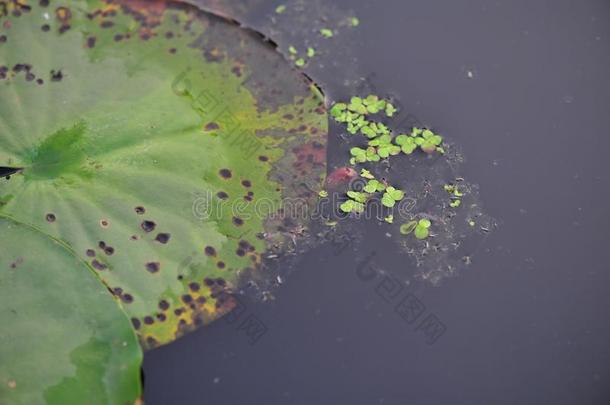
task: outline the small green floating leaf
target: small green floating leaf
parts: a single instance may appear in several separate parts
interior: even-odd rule
[[[280,5],[276,7],[275,11],[277,14],[281,14],[285,12],[286,10],[286,5]]]
[[[374,179],[374,177],[371,173],[371,172],[363,168],[362,167],[360,174],[361,177],[368,179]]]
[[[394,217],[393,215],[389,215],[384,218],[385,223],[386,222],[392,224],[394,221]]]
[[[396,112],[398,111],[394,106],[394,105],[388,102],[385,108],[385,112],[388,118],[389,117],[393,117]]]
[[[321,30],[320,28],[320,33],[323,37],[328,38],[334,37],[333,36],[334,34],[332,30],[327,28],[322,28]]]
[[[307,50],[307,55],[309,58],[313,58],[315,56],[316,52],[314,48],[310,47],[308,47]]]
[[[429,219],[425,218],[424,219],[420,219],[418,223],[418,226],[428,229],[431,225],[431,221]]]
[[[345,112],[348,106],[344,103],[337,103],[332,106],[330,113],[335,119],[342,116]]]
[[[418,225],[418,221],[413,220],[403,224],[400,227],[400,233],[404,235],[407,235],[413,232],[417,226]]]
[[[381,201],[383,205],[389,208],[393,208],[395,206],[396,202],[389,194],[385,193],[382,197],[382,199]]]
[[[390,197],[396,201],[400,201],[404,196],[404,192],[400,190],[393,188],[395,187],[389,186],[391,187],[387,187],[386,192]]]
[[[361,192],[352,191],[348,191],[347,194],[348,196],[357,202],[364,203],[367,201],[367,195]]]
[[[414,231],[414,234],[417,239],[421,240],[426,239],[429,235],[429,229],[425,227],[419,226],[417,226]]]

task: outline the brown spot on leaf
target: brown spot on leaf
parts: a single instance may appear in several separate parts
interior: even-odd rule
[[[206,131],[210,131],[217,130],[219,129],[219,125],[215,122],[210,122],[206,124],[204,128]]]
[[[155,240],[159,242],[159,243],[166,244],[169,242],[170,238],[170,234],[168,233],[160,233],[156,236]]]
[[[107,266],[96,259],[94,259],[91,263],[92,267],[97,270],[100,271],[107,269]]]
[[[160,269],[160,263],[158,262],[147,262],[145,266],[148,272],[149,271],[151,273],[157,273]]]
[[[55,214],[51,213],[47,213],[49,214],[46,214],[46,221],[50,223],[52,223],[56,221],[56,217]]]
[[[233,224],[237,226],[239,226],[243,225],[244,221],[241,218],[234,216],[232,220]]]
[[[230,179],[232,176],[232,174],[230,170],[228,169],[221,169],[220,171],[219,169],[219,174],[222,178],[226,179]]]
[[[209,246],[206,246],[204,250],[205,254],[208,256],[214,256],[216,255],[216,251],[213,247]]]
[[[146,232],[151,232],[155,229],[156,225],[156,223],[152,221],[146,220],[141,223],[141,228]]]
[[[51,81],[54,82],[58,82],[62,80],[63,78],[63,74],[61,70],[51,70]]]
[[[58,19],[62,22],[66,22],[69,21],[72,16],[71,10],[65,7],[59,7],[55,10],[55,14],[57,18]]]
[[[142,206],[138,206],[134,208],[135,212],[139,215],[143,215],[146,211],[144,207]]]

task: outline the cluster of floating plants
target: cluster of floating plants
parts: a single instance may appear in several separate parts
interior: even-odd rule
[[[329,112],[336,122],[344,124],[348,133],[353,135],[360,134],[368,138],[366,147],[355,146],[350,149],[350,165],[355,166],[359,164],[370,162],[379,162],[401,154],[411,155],[418,149],[427,154],[437,153],[444,154],[443,138],[428,128],[413,127],[408,135],[403,133],[394,136],[393,130],[375,117],[392,118],[398,111],[391,101],[381,98],[376,95],[369,95],[364,98],[355,96],[351,98],[349,103],[337,102],[332,107]],[[346,213],[364,213],[366,203],[377,194],[381,195],[381,203],[384,207],[392,208],[405,197],[405,192],[389,184],[386,179],[377,179],[369,170],[362,168],[359,175],[367,181],[361,190],[347,190],[347,200],[340,205],[340,210]],[[408,234],[414,232],[417,239],[426,239],[429,234],[428,228],[432,225],[429,219],[422,220],[403,224],[400,229],[402,234]],[[448,185],[446,190],[451,192],[455,198],[461,195],[455,185],[450,189]],[[384,217],[384,221],[390,224],[394,222],[394,215],[390,214]],[[451,201],[451,207],[457,207],[460,203],[457,198]]]
[[[433,223],[429,219],[425,218],[421,218],[423,219],[410,221],[401,225],[400,228],[400,234],[407,235],[413,232],[416,238],[421,240],[426,239],[429,235],[429,229]]]
[[[459,207],[461,204],[461,198],[465,195],[459,190],[459,186],[455,184],[447,184],[443,186],[444,190],[450,195],[451,200],[449,204],[450,207],[455,208]]]

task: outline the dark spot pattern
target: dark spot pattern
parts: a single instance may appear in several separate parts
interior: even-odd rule
[[[52,223],[56,221],[56,217],[55,214],[51,213],[48,213],[46,216],[46,221],[50,223]]]
[[[156,224],[155,222],[148,220],[146,220],[141,223],[141,229],[148,233],[154,231]]]
[[[166,300],[161,300],[158,305],[161,310],[165,311],[169,309],[170,305]]]
[[[205,129],[207,131],[211,131],[220,129],[218,124],[214,122],[209,122],[211,123],[206,124]]]
[[[230,170],[228,169],[221,169],[220,171],[219,169],[219,174],[222,178],[226,179],[230,179],[232,176],[232,174]]]
[[[52,82],[58,82],[62,80],[63,80],[63,74],[61,70],[51,70],[50,76]]]
[[[171,235],[168,233],[160,233],[156,236],[155,240],[160,243],[162,244],[166,244],[169,242]]]
[[[96,259],[94,259],[91,263],[92,267],[97,270],[100,271],[106,270],[107,268],[107,266]]]
[[[134,208],[135,212],[139,215],[143,215],[146,211],[144,207],[142,206],[138,206]]]
[[[148,271],[151,273],[157,273],[160,269],[160,263],[158,262],[147,262],[145,266],[147,271]]]

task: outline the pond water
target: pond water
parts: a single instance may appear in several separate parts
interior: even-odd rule
[[[243,9],[236,1],[234,11],[243,23],[269,35],[284,50],[291,44],[316,46],[321,56],[304,69],[334,101],[371,88],[381,95],[393,94],[414,118],[441,131],[466,157],[456,172],[479,186],[477,201],[499,225],[492,233],[469,244],[471,264],[431,281],[386,236],[376,220],[345,224],[347,239],[317,244],[280,266],[282,285],[273,290],[273,301],[247,295],[240,298],[243,311],[146,354],[144,369],[146,404],[211,403],[216,405],[252,403],[279,404],[576,404],[610,404],[610,325],[607,314],[610,304],[610,250],[605,247],[610,221],[607,212],[610,189],[609,137],[610,117],[603,109],[610,104],[610,52],[610,4],[602,0],[574,2],[567,0],[524,2],[385,0],[381,2],[351,1],[306,1],[298,15],[289,13],[298,3],[285,2],[288,11],[271,19],[278,2],[258,1]],[[360,25],[325,43],[316,30],[352,15],[359,16]],[[329,166],[338,168],[345,156],[345,141],[336,127],[329,136]],[[395,173],[410,176],[409,168],[395,168]]]

